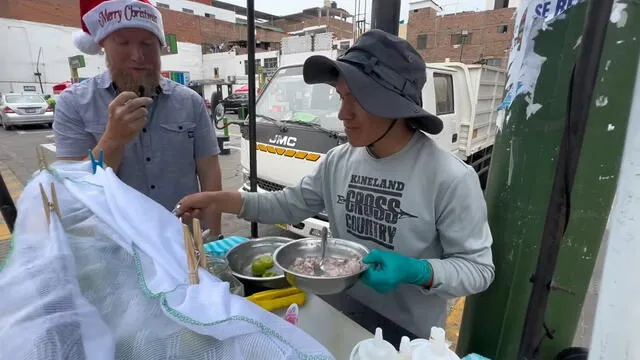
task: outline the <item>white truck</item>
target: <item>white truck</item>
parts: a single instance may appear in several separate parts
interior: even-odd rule
[[[297,184],[302,177],[310,173],[329,149],[346,142],[341,121],[337,117],[340,104],[339,97],[333,87],[323,84],[309,85],[304,82],[302,74],[302,65],[292,65],[279,68],[256,102],[257,192],[276,191]],[[502,99],[506,78],[504,70],[487,66],[449,62],[445,63],[428,63],[426,67],[427,82],[422,91],[423,103],[426,110],[439,116],[444,121],[444,130],[434,138],[441,147],[447,149],[475,168],[484,188],[497,128],[497,108]],[[319,236],[321,229],[328,226],[328,217],[323,212],[298,224],[281,224],[280,227],[305,237]],[[242,125],[241,164],[243,168],[243,185],[240,191],[250,191],[248,126]]]

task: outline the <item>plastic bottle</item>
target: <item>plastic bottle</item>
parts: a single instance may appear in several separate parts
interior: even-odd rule
[[[412,360],[461,360],[449,347],[449,345],[446,341],[444,328],[432,327],[428,343],[422,343],[415,348],[412,353]]]
[[[412,360],[412,353],[413,351],[410,340],[407,336],[402,336],[401,341],[399,349],[399,353],[397,359],[398,360]]]
[[[412,351],[419,347],[420,346],[425,344],[429,344],[429,340],[421,338],[416,338],[418,339],[411,340],[410,344],[411,346]]]
[[[395,347],[391,344],[383,339],[382,328],[376,328],[375,334],[374,338],[361,341],[355,346],[350,356],[350,360],[397,360],[398,356],[398,353]]]

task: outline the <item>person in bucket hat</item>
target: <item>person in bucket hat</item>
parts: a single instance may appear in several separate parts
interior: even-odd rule
[[[164,206],[168,210],[172,210],[178,200],[184,196],[201,190],[221,190],[221,173],[218,157],[220,151],[203,98],[191,88],[161,77],[161,53],[166,44],[161,12],[147,0],[80,0],[79,4],[82,28],[73,33],[71,39],[78,49],[86,54],[97,55],[103,50],[108,70],[74,85],[63,92],[57,101],[53,124],[57,158],[63,160],[86,161],[90,151],[97,160],[103,150],[105,165],[112,168],[122,181]],[[220,234],[221,218],[219,214],[202,221],[213,236]]]
[[[427,338],[432,326],[444,327],[448,299],[465,296],[483,291],[493,282],[494,272],[491,248],[492,238],[487,219],[487,211],[478,177],[473,168],[437,145],[429,136],[437,134],[443,129],[442,120],[422,108],[422,90],[426,80],[426,66],[417,51],[405,40],[379,30],[372,30],[362,35],[355,44],[336,60],[314,55],[305,61],[303,71],[305,82],[312,84],[329,84],[335,87],[342,100],[338,116],[343,123],[348,142],[329,150],[311,174],[302,178],[298,185],[269,193],[212,192],[190,195],[180,201],[180,215],[185,219],[216,211],[238,214],[241,218],[268,224],[296,224],[326,209],[329,219],[332,237],[351,240],[367,246],[372,251],[362,260],[368,266],[360,281],[346,291],[349,295],[418,336]]]
[[[434,135],[440,133],[443,128],[442,120],[426,111],[422,106],[422,89],[426,82],[426,66],[418,52],[406,41],[379,30],[371,30],[363,35],[355,44],[336,60],[332,60],[324,56],[312,56],[304,62],[304,80],[310,84],[324,83],[335,86],[339,78],[343,80],[359,103],[368,113],[381,118],[392,119],[389,127],[397,125],[397,119],[405,119],[410,126]]]

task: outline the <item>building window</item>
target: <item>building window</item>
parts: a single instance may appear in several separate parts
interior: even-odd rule
[[[205,17],[210,18],[211,18],[215,19],[215,15],[214,14],[206,13],[205,12]]]
[[[156,5],[157,8],[161,8],[170,9],[170,6],[168,4],[157,2]]]
[[[194,10],[186,8],[184,8],[183,7],[182,12],[189,14],[194,14]]]
[[[487,65],[492,66],[498,67],[502,66],[502,59],[487,59],[486,62]]]
[[[421,35],[417,35],[417,49],[419,50],[428,48],[427,47],[427,35],[425,34],[419,34]]]
[[[244,60],[245,75],[248,75],[248,68],[249,70],[248,64],[248,60]],[[261,66],[261,59],[256,59],[255,61],[255,65],[256,67]]]
[[[498,27],[497,32],[500,33],[507,33],[508,29],[508,25],[501,25],[499,26]]]
[[[471,33],[458,33],[456,34],[452,34],[451,37],[451,44],[454,45],[471,44]]]
[[[271,58],[265,58],[264,61],[264,68],[266,69],[277,68],[277,58],[275,57]]]
[[[452,75],[448,74],[438,73],[434,73],[435,101],[436,99],[436,115],[450,114],[454,113],[454,97],[453,80]]]
[[[278,64],[277,63],[277,59],[278,58],[275,57],[271,58],[265,58],[264,61],[264,71],[266,76],[272,76],[275,72],[277,69]]]

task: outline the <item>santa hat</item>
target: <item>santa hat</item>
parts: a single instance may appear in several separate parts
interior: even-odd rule
[[[161,13],[147,0],[80,0],[80,8],[82,20],[82,31],[73,32],[73,42],[78,49],[87,54],[94,55],[99,53],[101,49],[100,42],[114,31],[125,28],[138,28],[148,30],[157,36],[162,46],[166,46]]]

